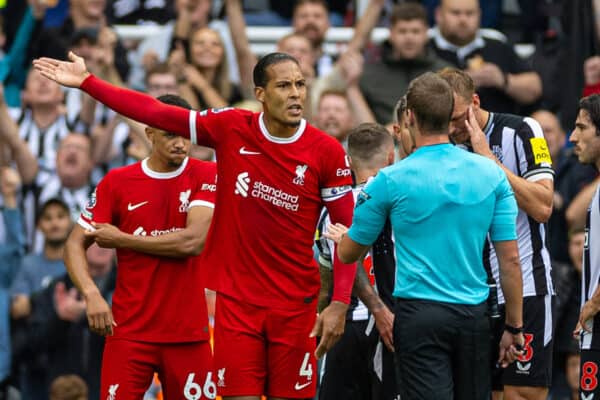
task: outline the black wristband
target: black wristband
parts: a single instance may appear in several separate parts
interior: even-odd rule
[[[513,335],[515,335],[523,333],[523,327],[519,327],[519,328],[511,326],[512,325],[505,324],[504,329],[506,331],[512,334]]]

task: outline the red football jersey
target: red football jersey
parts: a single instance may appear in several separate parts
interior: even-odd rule
[[[312,250],[316,225],[322,207],[351,192],[351,178],[348,160],[342,147],[336,140],[302,121],[295,134],[287,140],[271,136],[264,125],[261,114],[235,109],[190,112],[190,135],[193,142],[212,147],[216,150],[219,181],[214,219],[202,256],[202,264],[219,273],[212,275],[213,290],[256,305],[287,308],[298,308],[316,300],[320,284],[320,278]]]
[[[131,118],[190,139],[194,142],[215,148],[218,160],[219,186],[214,217],[202,258],[213,273],[213,288],[240,300],[271,307],[297,308],[300,304],[315,302],[319,285],[319,273],[313,258],[312,244],[320,207],[326,206],[333,222],[351,226],[353,201],[350,191],[351,177],[348,160],[341,145],[333,138],[302,121],[295,134],[289,138],[280,138],[270,135],[265,126],[262,115],[241,110],[227,109],[216,109],[197,112],[163,103],[145,94],[114,86],[91,75],[82,82],[81,88],[98,100],[118,112]],[[344,265],[334,256],[334,290],[333,299],[348,303],[354,279],[356,264]]]
[[[204,290],[206,286],[203,280],[199,257],[173,258],[150,255],[126,249],[117,249],[117,282],[112,301],[113,318],[118,325],[114,331],[114,337],[147,342],[188,342],[208,339],[208,321]],[[166,234],[185,228],[188,208],[197,206],[214,207],[216,187],[216,164],[186,158],[180,168],[170,173],[160,173],[150,170],[146,160],[129,166],[112,170],[100,182],[78,221],[83,228],[92,229],[91,222],[110,223],[129,234],[155,236]]]

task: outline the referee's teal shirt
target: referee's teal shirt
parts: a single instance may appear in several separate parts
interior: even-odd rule
[[[487,277],[482,260],[483,248],[488,232],[492,241],[516,240],[516,220],[518,209],[511,187],[503,170],[490,159],[464,151],[448,143],[420,147],[412,155],[400,162],[379,171],[358,196],[352,225],[348,233],[351,239],[362,245],[371,245],[380,233],[387,218],[391,220],[395,240],[396,256],[396,274],[394,296],[407,299],[418,299],[469,305],[480,304],[487,299],[489,291],[486,281]]]

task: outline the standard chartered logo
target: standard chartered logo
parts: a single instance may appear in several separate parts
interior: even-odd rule
[[[247,172],[242,172],[237,176],[234,193],[243,197],[246,198],[250,195],[251,197],[260,199],[278,207],[293,211],[298,211],[299,205],[299,196],[290,194],[260,181],[256,181],[250,182],[251,180]]]
[[[241,172],[237,177],[237,179],[234,193],[240,195],[244,198],[248,196],[248,192],[250,179],[249,176],[248,172]]]

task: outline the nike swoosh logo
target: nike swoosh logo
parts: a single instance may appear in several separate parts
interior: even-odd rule
[[[262,154],[260,152],[250,151],[245,149],[245,147],[241,147],[239,151],[240,154],[245,155],[258,155]]]
[[[127,207],[128,211],[132,211],[148,203],[148,201],[146,201],[133,205],[130,202]]]
[[[300,382],[296,382],[294,389],[298,391],[303,389],[309,386],[312,382],[310,381],[303,384],[298,383]]]

